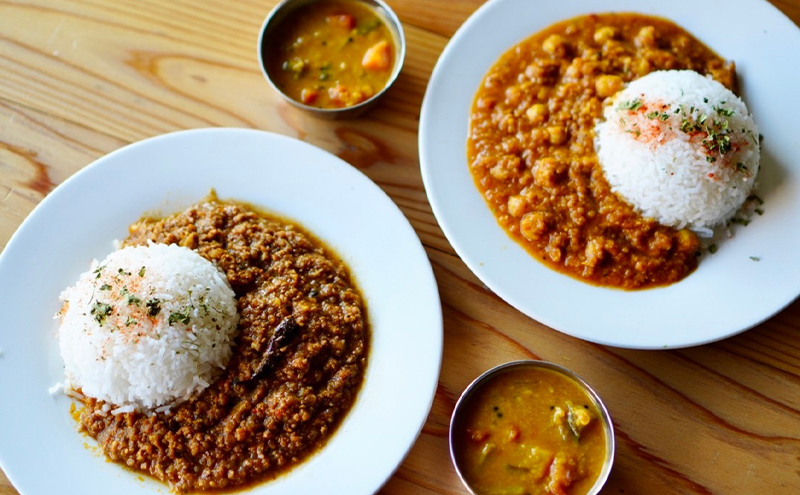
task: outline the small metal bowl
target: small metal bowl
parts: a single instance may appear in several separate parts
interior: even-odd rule
[[[493,379],[502,374],[515,369],[528,368],[536,368],[549,370],[560,374],[574,381],[587,393],[596,409],[599,413],[606,440],[606,456],[600,473],[594,484],[585,495],[596,495],[601,490],[608,478],[613,464],[615,453],[615,440],[613,424],[607,409],[597,393],[582,379],[571,371],[557,364],[542,361],[528,360],[522,360],[502,364],[487,371],[474,380],[463,392],[456,404],[450,421],[449,446],[451,460],[460,479],[471,495],[477,495],[473,488],[465,478],[460,468],[458,459],[454,450],[454,432],[465,406],[474,394]]]
[[[330,119],[347,118],[352,118],[362,113],[374,105],[378,100],[392,85],[401,71],[403,65],[406,49],[406,42],[402,25],[393,10],[381,0],[349,0],[362,3],[370,7],[381,19],[386,25],[392,34],[396,54],[392,72],[385,86],[370,98],[358,104],[347,107],[326,109],[310,106],[291,98],[282,91],[272,79],[267,68],[270,54],[265,48],[265,44],[271,39],[270,37],[291,12],[298,8],[311,4],[326,1],[324,0],[284,0],[268,14],[262,26],[258,41],[258,60],[262,73],[272,88],[293,106],[308,112],[318,117]]]

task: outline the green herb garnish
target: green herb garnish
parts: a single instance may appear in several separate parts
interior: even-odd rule
[[[712,107],[717,114],[722,115],[728,117],[729,117],[735,114],[734,110],[721,107],[712,106]],[[726,102],[722,102],[723,105]]]
[[[641,107],[642,103],[641,99],[636,99],[632,100],[623,102],[619,104],[618,109],[622,110],[626,110],[635,111]]]
[[[177,322],[185,324],[188,324],[190,320],[189,312],[187,308],[183,312],[177,311],[170,314],[168,321],[170,325],[172,325]]]
[[[107,317],[111,314],[112,310],[112,305],[104,303],[97,301],[93,306],[90,313],[101,326],[103,325]]]
[[[146,307],[148,311],[148,316],[153,317],[157,316],[161,309],[161,302],[158,298],[154,298],[146,301]]]

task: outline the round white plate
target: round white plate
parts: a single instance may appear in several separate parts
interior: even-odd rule
[[[351,411],[324,448],[295,469],[273,481],[254,486],[246,493],[275,495],[308,493],[371,494],[379,489],[399,465],[420,432],[432,403],[442,357],[442,316],[436,283],[427,257],[413,229],[397,207],[374,183],[343,161],[315,147],[293,139],[260,131],[229,129],[209,129],[168,134],[122,148],[86,167],[49,194],[22,224],[0,257],[0,465],[22,495],[50,495],[63,492],[66,483],[71,494],[139,494],[168,493],[167,487],[103,460],[93,441],[77,432],[76,423],[69,415],[69,398],[48,395],[48,388],[63,380],[62,362],[58,353],[53,316],[59,309],[59,293],[89,267],[92,258],[100,259],[113,250],[112,241],[127,236],[127,226],[148,212],[174,213],[204,198],[213,187],[220,198],[247,202],[292,220],[307,228],[338,254],[349,267],[366,300],[372,335],[371,346],[364,384]]]
[[[736,334],[769,318],[793,301],[800,291],[800,178],[795,120],[800,111],[796,82],[800,76],[800,29],[764,0],[688,1],[643,2],[639,0],[609,0],[601,4],[594,0],[492,0],[476,11],[452,38],[434,69],[422,107],[419,142],[422,173],[428,197],[436,217],[452,246],[474,273],[493,291],[523,313],[553,328],[582,339],[619,347],[652,349],[682,347],[706,343]],[[501,54],[527,37],[560,20],[600,11],[639,12],[668,18],[681,25],[726,59],[735,60],[744,97],[764,136],[759,194],[765,201],[765,215],[757,217],[747,228],[737,228],[735,238],[721,244],[718,253],[703,258],[696,272],[681,282],[662,288],[631,292],[592,286],[556,272],[539,263],[501,229],[474,184],[466,160],[466,140],[472,99],[485,74]]]

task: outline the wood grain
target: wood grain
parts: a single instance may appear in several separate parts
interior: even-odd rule
[[[615,421],[618,444],[617,462],[603,494],[800,494],[800,302],[753,330],[718,343],[685,350],[650,352],[615,349],[580,341],[554,331],[517,312],[484,287],[455,254],[433,216],[421,183],[417,145],[418,116],[426,84],[439,53],[460,24],[481,4],[482,0],[389,0],[403,21],[408,41],[407,62],[398,82],[379,106],[359,120],[343,122],[319,121],[291,109],[269,89],[258,69],[254,50],[260,24],[275,1],[162,0],[0,0],[0,248],[4,247],[20,223],[51,189],[93,160],[128,143],[174,130],[214,126],[231,126],[264,129],[300,138],[337,154],[375,180],[403,210],[424,243],[439,285],[445,317],[445,344],[442,371],[433,406],[420,438],[381,494],[465,494],[450,463],[447,446],[448,418],[461,391],[473,378],[491,366],[514,359],[541,358],[568,366],[594,385],[606,401]],[[800,0],[773,0],[774,4],[796,22],[800,21]],[[0,472],[0,495],[17,493]]]

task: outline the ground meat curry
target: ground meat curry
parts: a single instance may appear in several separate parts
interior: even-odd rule
[[[596,284],[631,289],[668,284],[681,280],[696,268],[700,240],[689,230],[676,231],[643,217],[611,191],[597,160],[593,142],[595,122],[602,116],[603,100],[623,88],[625,83],[656,70],[687,69],[710,75],[735,92],[735,68],[684,30],[667,20],[636,14],[606,14],[581,17],[558,23],[518,44],[499,59],[486,76],[476,94],[471,114],[467,152],[470,169],[477,185],[501,226],[534,256],[557,270]]]
[[[240,322],[232,359],[221,377],[196,397],[173,407],[169,413],[133,413],[113,415],[100,402],[87,398],[80,419],[83,428],[98,441],[108,458],[167,482],[176,491],[230,489],[270,477],[300,462],[328,439],[351,406],[362,383],[367,356],[368,330],[364,304],[345,266],[311,236],[295,226],[262,215],[242,205],[212,200],[161,220],[144,219],[132,225],[126,245],[142,245],[150,241],[187,246],[223,269],[237,297]]]

